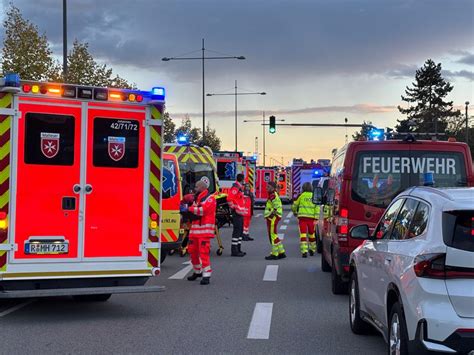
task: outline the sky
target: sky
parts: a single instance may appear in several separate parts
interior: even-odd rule
[[[416,70],[429,58],[442,63],[444,75],[455,87],[448,97],[456,107],[463,108],[465,101],[474,102],[474,0],[160,0],[68,0],[68,39],[70,46],[75,38],[89,43],[91,52],[97,60],[113,68],[115,72],[144,90],[163,85],[167,90],[167,110],[178,126],[187,113],[195,126],[202,127],[202,99],[201,60],[162,62],[161,57],[200,56],[201,42],[205,37],[206,56],[245,56],[247,60],[206,60],[205,93],[232,93],[237,79],[238,92],[266,92],[268,95],[238,95],[238,149],[247,154],[255,152],[258,139],[258,153],[262,153],[262,128],[259,122],[244,123],[243,120],[261,120],[264,111],[266,116],[272,114],[288,123],[335,123],[372,121],[377,127],[393,127],[398,119],[405,118],[397,110],[398,105],[406,106],[400,97],[413,81]],[[341,147],[357,129],[292,127],[277,127],[277,134],[266,134],[267,163],[287,162],[294,158],[314,159],[330,158],[332,149]],[[62,0],[2,0],[0,7],[2,17],[10,1],[47,36],[54,52],[60,60],[62,51]],[[222,139],[223,149],[234,150],[234,96],[213,96],[206,98],[206,119]]]

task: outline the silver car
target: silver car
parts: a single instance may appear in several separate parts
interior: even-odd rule
[[[350,232],[352,238],[365,239],[364,243],[352,252],[350,263],[351,276],[349,310],[351,330],[357,334],[364,334],[372,326],[382,333],[388,345],[390,354],[398,354],[434,352],[457,353],[474,353],[474,188],[437,189],[426,187],[417,187],[408,190],[397,196],[385,212],[379,223],[370,235],[368,225],[355,226]]]

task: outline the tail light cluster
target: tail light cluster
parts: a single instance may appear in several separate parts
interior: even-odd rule
[[[416,256],[414,264],[414,269],[416,276],[425,278],[442,279],[471,278],[474,278],[474,268],[468,268],[445,265],[446,254],[442,253],[440,254],[427,254]]]
[[[338,241],[341,242],[347,242],[348,240],[349,226],[349,222],[348,216],[349,212],[347,208],[341,208],[339,212],[339,216],[337,220],[337,227]]]

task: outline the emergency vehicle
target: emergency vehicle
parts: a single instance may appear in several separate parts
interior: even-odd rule
[[[278,174],[278,181],[279,195],[282,202],[283,203],[289,203],[292,201],[291,178],[291,169],[284,167],[279,169]]]
[[[312,187],[317,187],[320,179],[326,174],[329,173],[330,167],[312,161],[308,163],[301,159],[294,159],[291,168],[291,174],[292,182],[291,180],[292,190],[292,199],[296,200],[302,191],[302,187],[305,182],[309,182],[314,186]]]
[[[254,156],[250,156],[248,157],[244,157],[243,161],[245,178],[245,182],[249,184],[252,193],[255,193],[256,179],[256,164],[257,158]]]
[[[351,253],[362,241],[351,238],[348,233],[354,225],[365,224],[374,229],[386,208],[399,193],[412,186],[456,187],[474,186],[474,174],[471,154],[468,146],[464,143],[449,141],[432,141],[416,140],[410,136],[403,140],[371,141],[358,141],[347,144],[336,153],[332,162],[329,184],[329,188],[334,196],[334,201],[330,201],[332,215],[327,226],[322,231],[323,248],[321,260],[322,271],[332,271],[332,291],[336,294],[346,292],[349,273],[349,258]]]
[[[218,191],[216,167],[212,151],[208,148],[186,143],[187,144],[166,144],[164,147],[163,162],[162,207],[163,208],[162,217],[161,237],[162,247],[161,262],[163,262],[168,252],[180,248],[184,234],[189,226],[184,225],[180,213],[180,203],[184,195],[191,193],[194,189],[195,183],[202,179],[207,179],[209,183],[209,192],[213,194]]]
[[[106,301],[112,293],[147,292],[164,290],[158,286],[144,286],[148,279],[160,273],[161,156],[161,132],[165,93],[164,88],[155,88],[151,91],[126,90],[63,84],[20,81],[17,74],[10,74],[0,81],[0,298],[39,297],[58,295],[71,295],[81,299]]]
[[[275,167],[257,167],[256,172],[256,177],[255,200],[255,205],[265,205],[268,197],[266,186],[269,181],[277,182],[278,178],[278,169]]]
[[[214,155],[217,167],[218,183],[220,188],[220,192],[227,194],[230,189],[235,181],[238,173],[244,173],[243,155],[242,152],[234,152],[222,151],[220,152],[215,152]]]

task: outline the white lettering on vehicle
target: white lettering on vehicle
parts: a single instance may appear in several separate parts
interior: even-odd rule
[[[377,174],[381,173],[386,174],[403,174],[416,173],[414,174],[431,173],[441,175],[445,175],[456,174],[456,160],[452,158],[416,157],[363,157],[362,164],[362,169],[363,173],[370,173]]]

